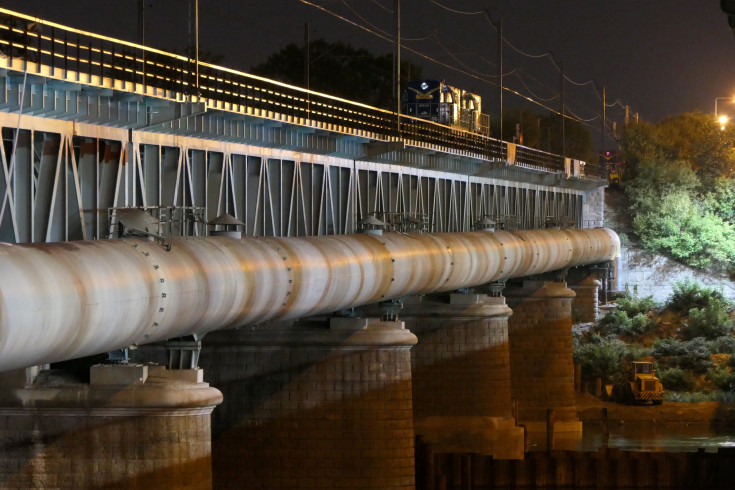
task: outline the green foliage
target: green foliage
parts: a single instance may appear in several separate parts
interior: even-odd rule
[[[632,323],[626,312],[621,309],[615,308],[606,313],[603,317],[598,320],[595,330],[604,336],[616,335],[614,336],[624,335],[630,331]]]
[[[574,354],[575,362],[581,365],[583,376],[587,379],[593,379],[599,377],[608,382],[616,373],[625,373],[625,367],[624,362],[626,358],[627,350],[625,343],[616,338],[605,338],[597,336],[593,336],[591,342],[580,346],[576,349]]]
[[[657,308],[657,306],[651,295],[643,298],[638,297],[637,293],[631,293],[626,289],[625,294],[616,299],[617,307],[609,312],[599,320],[596,326],[596,331],[602,335],[607,336],[613,335],[618,336],[624,336],[643,335],[655,326],[655,321],[648,317],[648,313]]]
[[[710,341],[710,352],[714,354],[715,353],[724,353],[735,354],[735,337],[729,335],[725,335]]]
[[[732,331],[733,325],[728,312],[731,305],[721,292],[715,289],[702,286],[698,283],[688,278],[681,282],[677,282],[672,289],[672,294],[667,301],[667,307],[674,312],[683,313],[688,313],[688,317],[680,331],[683,339],[691,339],[702,337],[712,340],[729,335]]]
[[[682,369],[691,371],[698,374],[703,374],[714,365],[710,356],[710,347],[708,342],[702,337],[683,342],[672,338],[661,339],[655,342],[650,354],[659,359],[659,363],[664,369],[677,367]]]
[[[658,357],[667,357],[685,355],[686,353],[686,343],[671,337],[660,339],[654,342],[651,354]]]
[[[735,168],[735,153],[731,150],[735,142],[735,130],[720,131],[710,114],[688,113],[668,118],[655,125],[644,123],[627,127],[621,143],[622,156],[629,161],[628,179],[624,187],[631,211],[633,228],[642,246],[652,252],[666,254],[679,261],[691,266],[720,272],[732,272],[735,268],[735,188],[732,178]]]
[[[638,335],[642,335],[646,333],[650,330],[655,326],[655,322],[645,314],[639,313],[631,319],[631,323],[630,330],[632,334]]]
[[[682,336],[686,339],[691,339],[701,337],[708,339],[715,339],[730,334],[733,326],[727,310],[727,305],[721,301],[713,299],[710,303],[703,308],[694,308],[689,311],[689,317],[681,329]]]
[[[626,285],[625,294],[616,300],[617,307],[625,311],[628,316],[632,318],[640,314],[647,314],[657,308],[656,302],[654,301],[652,296],[642,297],[644,298],[639,297],[637,291],[631,293]]]
[[[683,282],[679,281],[674,284],[671,296],[668,298],[665,306],[672,311],[680,313],[684,313],[694,308],[703,308],[713,302],[727,302],[721,291],[711,288],[705,287],[690,278],[686,278]]]
[[[707,179],[715,175],[727,176],[731,175],[735,166],[734,156],[727,146],[732,142],[733,132],[730,127],[725,131],[720,130],[719,125],[711,115],[697,112],[669,116],[657,124],[658,144],[664,148],[665,154],[671,158],[685,160],[701,176]]]
[[[719,389],[726,389],[729,372],[727,366],[721,365],[708,369],[706,374],[706,378],[710,381]]]
[[[731,225],[735,222],[735,179],[722,177],[714,179],[712,188],[703,197],[703,204],[705,210],[719,217]]]
[[[676,391],[691,391],[695,385],[695,380],[692,374],[679,368],[676,367],[663,371],[660,376],[661,382],[665,389]]]

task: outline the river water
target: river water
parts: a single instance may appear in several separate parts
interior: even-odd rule
[[[621,426],[611,427],[607,438],[603,435],[602,428],[598,425],[585,426],[582,436],[568,437],[558,434],[554,439],[554,449],[567,450],[588,451],[593,452],[605,446],[616,449],[630,451],[696,452],[701,449],[707,452],[716,452],[720,448],[735,448],[735,429],[714,430],[705,424],[692,424],[685,426],[651,426],[647,424],[629,424]],[[528,434],[528,451],[546,450],[546,434]]]

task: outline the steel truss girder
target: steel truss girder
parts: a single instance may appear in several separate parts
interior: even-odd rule
[[[358,221],[372,213],[416,213],[430,217],[430,232],[468,231],[481,216],[513,217],[524,228],[542,227],[546,216],[565,216],[581,224],[582,191],[435,170],[430,166],[419,168],[400,163],[391,164],[148,131],[136,131],[29,116],[0,113],[0,121],[6,141],[1,154],[0,191],[0,240],[13,242],[103,238],[109,235],[108,209],[115,207],[202,207],[207,221],[226,211],[246,223],[246,233],[251,236],[303,236],[354,232]],[[554,205],[538,209],[529,196],[553,196]]]

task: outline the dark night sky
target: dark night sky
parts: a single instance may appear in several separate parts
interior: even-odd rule
[[[714,112],[714,97],[735,96],[735,39],[716,0],[402,0],[402,37],[406,46],[469,73],[475,71],[483,74],[476,78],[403,52],[424,67],[427,76],[446,79],[451,84],[472,89],[484,96],[484,113],[497,111],[497,88],[486,80],[497,83],[497,34],[484,16],[453,13],[438,4],[469,13],[487,8],[495,20],[502,15],[505,38],[520,51],[536,55],[551,51],[557,60],[563,59],[564,74],[575,83],[591,81],[606,87],[608,105],[619,99],[646,120],[656,121],[667,115],[696,110]],[[340,40],[379,54],[390,52],[392,45],[300,0],[200,0],[200,49],[225,54],[223,65],[247,71],[250,66],[263,62],[267,56],[291,43],[303,43],[305,22],[309,22],[312,39]],[[138,42],[138,0],[0,0],[0,6],[81,29]],[[189,41],[188,15],[190,0],[146,0],[146,44],[162,49],[182,51]],[[518,54],[513,48],[505,46],[504,73],[520,67],[524,81],[513,75],[504,78],[504,85],[542,100],[560,93],[560,75],[548,58],[532,58]],[[315,4],[377,30],[393,33],[393,0],[309,0]],[[565,104],[582,120],[599,116],[602,105],[592,84],[581,86],[565,82]],[[735,117],[735,105],[720,100],[719,109]],[[623,120],[620,106],[609,109],[608,120]],[[506,105],[521,104],[519,97],[505,94]],[[558,110],[559,98],[544,103]],[[599,119],[588,124],[599,129]],[[529,102],[523,102],[523,107],[534,108]],[[409,40],[432,36],[424,41]]]

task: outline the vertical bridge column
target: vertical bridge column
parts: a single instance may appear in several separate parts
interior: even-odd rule
[[[416,432],[438,451],[474,452],[493,455],[498,458],[523,458],[523,429],[516,426],[511,414],[511,390],[508,339],[508,318],[512,313],[502,296],[493,297],[483,294],[450,294],[407,298],[400,316],[419,340],[412,352],[413,409]]]
[[[210,370],[211,383],[224,392],[224,404],[215,412],[213,432],[213,463],[216,488],[353,488],[414,489],[414,455],[411,392],[410,350],[417,338],[399,322],[357,318],[334,318],[329,321],[307,321],[280,328],[273,324],[252,330],[225,331],[209,334],[204,341],[201,364]]]
[[[506,289],[506,298],[514,313],[509,321],[509,337],[512,396],[518,403],[518,422],[527,426],[529,431],[536,432],[546,430],[547,409],[553,409],[555,417],[555,433],[582,433],[582,424],[577,417],[574,387],[573,349],[571,330],[571,306],[575,293],[567,287],[565,282],[525,281],[520,289]]]
[[[593,277],[589,277],[575,285],[569,287],[575,292],[576,296],[573,301],[573,307],[579,315],[579,321],[584,322],[595,322],[597,318],[599,308],[598,291],[602,284],[599,280]]]

